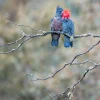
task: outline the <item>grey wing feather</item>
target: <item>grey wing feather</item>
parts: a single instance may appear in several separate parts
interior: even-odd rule
[[[74,35],[74,22],[71,20],[67,20],[69,21],[64,21],[63,24],[63,32],[67,33],[65,34],[70,36]]]

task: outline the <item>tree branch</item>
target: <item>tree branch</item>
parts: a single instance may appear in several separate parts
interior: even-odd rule
[[[85,52],[79,54],[75,56],[71,62],[71,65],[73,63],[76,58],[85,54],[89,52],[96,46],[100,43],[100,39],[97,43],[92,46]]]
[[[48,93],[50,97],[50,98],[54,99],[52,98],[56,98],[56,100],[59,100],[61,96],[62,97],[64,95],[65,95],[67,96],[63,99],[66,100],[70,100],[73,96],[73,94],[74,90],[79,83],[83,81],[83,80],[89,72],[98,67],[100,67],[100,62],[99,64],[95,63],[92,61],[85,61],[81,64],[85,64],[87,62],[93,63],[95,65],[90,67],[84,72],[84,73],[81,78],[80,80],[79,80],[74,84],[66,89],[67,90],[63,92],[56,95],[52,95],[49,93]],[[46,92],[47,92],[47,91],[46,90]]]
[[[89,52],[96,46],[97,46],[100,42],[100,40],[86,51],[84,52],[76,55],[72,60],[72,61],[66,64],[62,68],[58,69],[53,75],[46,78],[37,78],[37,79],[30,79],[31,81],[38,81],[38,80],[43,80],[44,81],[44,80],[47,80],[54,77],[58,73],[64,69],[67,65],[81,65],[86,63],[92,63],[92,64],[95,64],[95,62],[92,61],[86,60],[80,63],[74,63],[75,59],[77,59],[79,56],[81,56]],[[27,74],[28,77],[31,78],[29,77],[30,76],[30,74]],[[31,75],[32,75],[32,74]]]
[[[24,43],[32,39],[32,38],[35,38],[35,37],[42,37],[48,35],[48,34],[57,33],[59,34],[61,33],[62,34],[61,32],[57,32],[57,31],[48,31],[46,32],[44,31],[42,32],[44,34],[28,35],[25,33],[23,32],[24,33],[22,36],[22,37],[14,41],[15,42],[7,43],[7,44],[0,45],[0,47],[7,46],[7,45],[9,46],[18,43],[19,41],[23,40],[25,37],[28,37],[28,39],[24,40],[21,44],[18,45],[14,50],[13,49],[7,52],[0,52],[0,54],[7,54],[15,51],[19,49],[19,47],[21,47]],[[93,37],[97,37],[100,38],[100,36],[99,35],[93,35],[93,34],[89,35],[88,34],[87,35],[85,34],[85,35],[83,34],[83,35],[76,35],[74,36],[74,39],[77,39],[77,38],[88,37],[88,36],[92,36],[93,35]],[[19,46],[20,45],[20,46]]]
[[[27,74],[26,76],[31,80],[29,81],[36,81],[43,80],[41,81],[47,80],[54,77],[55,75],[61,71],[68,65],[71,65],[69,66],[74,65],[83,65],[87,63],[90,63],[94,65],[90,67],[85,71],[80,80],[79,80],[73,85],[67,88],[67,90],[62,93],[60,93],[56,95],[52,96],[51,94],[46,91],[49,95],[51,98],[57,98],[57,100],[59,100],[59,98],[66,94],[67,94],[65,99],[63,100],[70,100],[73,96],[74,89],[75,89],[77,85],[81,82],[90,71],[99,66],[100,66],[100,63],[98,64],[93,61],[88,60],[82,61],[84,62],[76,63],[74,62],[75,60],[76,59],[80,56],[84,55],[88,53],[96,46],[100,43],[100,39],[96,44],[92,45],[88,50],[75,56],[70,63],[65,64],[62,68],[58,69],[52,76],[45,78],[38,78],[34,77],[36,78],[34,79],[30,77],[35,75],[31,74]]]
[[[25,39],[24,41],[21,42],[23,43],[17,44],[19,45],[15,48],[10,50],[11,51],[4,52],[0,52],[0,54],[8,54],[13,52],[17,50],[26,42],[32,39],[33,38],[37,37],[41,37],[45,36],[49,34],[55,33],[65,35],[63,34],[67,34],[59,31],[44,31],[37,29],[30,27],[32,26],[25,25],[17,24],[11,21],[5,16],[5,17],[7,21],[8,22],[16,26],[21,27],[19,26],[27,27],[35,31],[40,33],[40,32],[43,34],[38,34],[32,35],[34,34],[30,35],[27,34],[21,30],[22,32],[22,37],[12,42],[5,44],[0,45],[0,47],[10,46],[17,43],[25,38],[29,37],[27,38],[29,39]],[[91,33],[86,33],[88,34],[77,35],[73,36],[75,40],[76,39],[78,38],[89,37],[90,36],[96,38],[100,38],[100,35],[96,35]],[[69,35],[69,37],[70,37],[70,36]],[[77,56],[78,56],[78,55],[77,54]],[[73,60],[74,60],[74,59],[73,58]]]

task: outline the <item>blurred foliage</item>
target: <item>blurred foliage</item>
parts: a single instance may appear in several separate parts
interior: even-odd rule
[[[54,94],[59,93],[63,91],[68,87],[76,82],[81,76],[81,75],[89,65],[88,64],[84,66],[80,67],[80,66],[74,66],[67,67],[58,74],[52,79],[42,82],[43,81],[32,82],[28,81],[26,77],[26,73],[34,74],[37,77],[44,78],[53,74],[56,70],[60,68],[66,63],[72,60],[73,57],[77,54],[86,51],[93,44],[95,44],[98,39],[96,38],[88,38],[78,39],[74,41],[74,46],[75,47],[66,49],[63,45],[63,36],[61,36],[59,47],[51,47],[50,43],[51,41],[51,37],[49,34],[48,36],[40,38],[35,38],[31,40],[25,44],[17,51],[13,53],[6,55],[0,55],[0,98],[2,98],[2,100],[48,100],[50,99],[48,95],[44,91],[45,89],[49,91],[50,93]],[[4,17],[5,12],[8,16],[9,20],[10,20],[16,23],[21,24],[28,25],[35,28],[45,30],[50,30],[49,25],[50,25],[50,21],[54,15],[57,4],[58,5],[62,6],[63,8],[70,9],[72,14],[72,18],[75,23],[75,34],[81,34],[90,32],[96,34],[100,34],[100,1],[98,0],[48,0],[0,0],[0,44],[2,44],[13,41],[19,38],[21,35],[20,29],[21,29],[28,34],[35,34],[37,33],[33,31],[28,28],[22,27],[18,27],[6,22],[6,20]],[[75,89],[74,97],[73,100],[99,100],[100,96],[100,70],[96,69],[86,77],[84,81]],[[97,52],[100,50],[100,46],[98,46],[89,53],[77,59],[76,62],[85,60],[87,59],[92,60],[96,62],[100,62],[100,53]],[[16,47],[16,44],[15,46],[3,48],[0,48],[0,51],[6,51],[11,49],[12,48]]]

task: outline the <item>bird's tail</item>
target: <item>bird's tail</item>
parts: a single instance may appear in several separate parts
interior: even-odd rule
[[[73,41],[70,40],[70,37],[69,37],[65,35],[64,36],[64,47],[67,47],[65,48],[69,47],[73,47]]]
[[[52,38],[51,45],[54,46],[58,46],[59,42],[60,35],[56,33],[52,33],[54,34],[51,34]]]

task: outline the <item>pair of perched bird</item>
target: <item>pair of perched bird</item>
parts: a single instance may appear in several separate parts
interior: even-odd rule
[[[58,31],[62,32],[62,33],[64,36],[64,47],[67,47],[65,48],[69,47],[73,47],[73,40],[72,42],[71,37],[73,37],[74,33],[74,24],[72,20],[70,18],[71,15],[69,10],[64,10],[59,6],[57,6],[56,11],[55,17],[51,20],[51,24],[50,25],[51,31]],[[54,33],[51,33],[52,38],[51,45],[54,46],[58,46],[60,35],[61,34],[56,33],[52,32]]]

